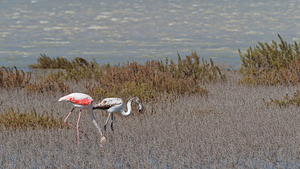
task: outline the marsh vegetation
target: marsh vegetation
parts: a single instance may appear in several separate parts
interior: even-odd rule
[[[288,55],[280,50],[289,49],[293,51],[296,47],[289,45],[278,49],[276,57],[281,58],[280,54],[293,59],[278,67],[262,59],[257,59],[254,55],[263,58],[262,48],[269,45],[265,44],[255,52],[251,48],[246,55],[241,53],[242,65],[240,71],[229,71],[225,68],[216,65],[212,60],[208,61],[202,59],[194,52],[184,58],[179,55],[176,61],[171,60],[157,61],[153,60],[141,65],[134,62],[123,63],[119,65],[100,65],[96,62],[78,58],[70,61],[62,58],[51,58],[43,54],[34,67],[40,69],[35,69],[30,72],[24,72],[17,69],[2,68],[0,83],[1,88],[0,141],[0,159],[2,168],[41,168],[45,167],[56,168],[274,168],[298,168],[300,164],[300,138],[299,123],[300,115],[298,105],[299,87],[293,76],[286,72],[289,64],[298,64],[299,53],[292,52]],[[81,122],[81,129],[86,130],[89,138],[81,137],[81,146],[76,145],[76,131],[63,125],[62,121],[69,111],[71,106],[67,104],[60,104],[56,101],[63,95],[74,91],[86,93],[92,96],[96,101],[110,96],[126,98],[133,96],[139,96],[145,106],[143,112],[139,113],[136,106],[132,116],[127,117],[117,116],[113,132],[107,129],[106,134],[108,141],[104,149],[99,147],[100,140],[88,114],[83,114]],[[264,83],[259,73],[266,74],[270,72],[273,76],[284,73],[292,80],[280,80],[272,81],[268,78]],[[106,112],[95,111],[96,118],[102,127],[107,116]],[[69,118],[69,122],[75,122],[78,117],[73,115]],[[47,62],[56,62],[56,66]],[[282,39],[282,46],[286,43]]]

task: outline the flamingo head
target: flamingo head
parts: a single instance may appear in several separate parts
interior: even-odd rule
[[[135,103],[138,104],[139,110],[139,112],[141,112],[143,107],[141,102],[139,98],[137,97],[133,97],[135,98],[132,98]]]

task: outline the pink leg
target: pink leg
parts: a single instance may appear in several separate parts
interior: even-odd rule
[[[82,110],[80,110],[78,119],[77,124],[77,128],[76,126],[77,130],[77,137],[78,147],[79,145],[79,124]]]
[[[65,124],[77,130],[77,128],[71,124],[67,122],[67,120],[75,108],[72,108],[71,112],[68,114],[64,121]],[[85,137],[87,137],[87,134],[80,130],[79,131],[84,134]]]

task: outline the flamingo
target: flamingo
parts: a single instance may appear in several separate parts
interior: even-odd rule
[[[69,114],[66,117],[64,121],[65,124],[77,130],[77,143],[79,146],[79,132],[83,133],[87,138],[87,134],[80,130],[79,129],[80,116],[81,116],[82,109],[86,109],[90,111],[92,120],[94,125],[95,125],[98,130],[100,134],[100,147],[103,147],[102,143],[104,144],[106,143],[106,139],[102,133],[101,129],[97,122],[96,123],[95,117],[93,111],[93,105],[92,107],[93,99],[89,95],[81,93],[72,93],[70,94],[62,97],[57,101],[61,102],[62,101],[69,102],[73,104],[73,107]],[[75,108],[79,108],[80,110],[78,119],[76,127],[73,125],[67,122],[68,119],[71,114]]]
[[[142,105],[139,99],[140,98],[134,97],[130,99],[129,100],[127,104],[127,112],[125,112],[124,107],[124,103],[122,99],[120,98],[106,98],[104,99],[99,103],[93,106],[93,109],[98,109],[107,110],[107,111],[109,114],[104,126],[104,131],[106,131],[106,126],[111,115],[111,130],[114,131],[113,126],[113,113],[116,112],[120,112],[122,115],[127,116],[131,114],[132,109],[131,104],[133,101],[138,104],[139,108],[139,113],[142,109]]]

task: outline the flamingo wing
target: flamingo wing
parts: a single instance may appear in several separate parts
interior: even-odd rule
[[[104,99],[99,103],[92,107],[95,109],[105,109],[105,110],[110,108],[114,106],[122,105],[123,103],[122,99],[118,98],[106,98]]]
[[[68,101],[75,104],[82,105],[88,105],[94,102],[93,101],[93,100],[89,95],[81,93],[71,93],[71,94],[64,96],[58,100],[61,101]]]

